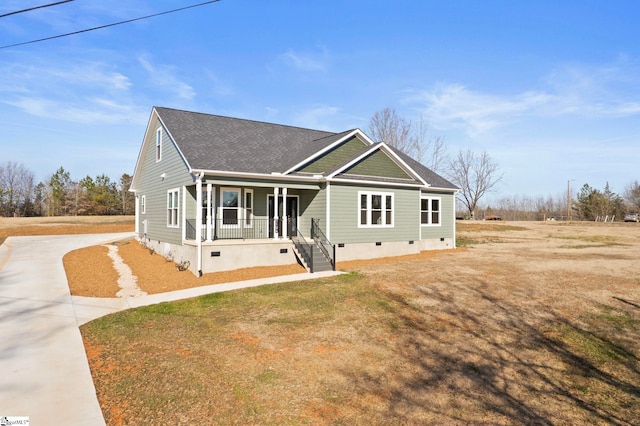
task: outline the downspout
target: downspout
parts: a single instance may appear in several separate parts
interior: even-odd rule
[[[139,207],[140,197],[134,191],[135,203],[134,209],[135,211],[135,226],[134,230],[136,239],[139,241],[140,240],[139,235],[140,235],[139,228],[139,224],[140,216]]]

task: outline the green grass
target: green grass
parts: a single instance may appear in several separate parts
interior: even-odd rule
[[[564,248],[575,248],[579,249],[586,248],[606,247],[621,246],[629,246],[629,244],[622,243],[614,237],[608,236],[604,236],[588,235],[584,236],[578,235],[564,236],[552,235],[548,235],[548,238],[553,238],[586,243],[588,244],[576,244],[561,246]]]

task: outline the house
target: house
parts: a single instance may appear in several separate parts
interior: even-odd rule
[[[135,168],[131,188],[136,197],[135,232],[140,241],[156,251],[188,267],[196,275],[239,268],[302,263],[312,271],[335,268],[336,261],[384,257],[418,253],[423,250],[455,248],[455,186],[408,156],[382,142],[374,142],[358,128],[336,133],[158,107],[153,107]]]

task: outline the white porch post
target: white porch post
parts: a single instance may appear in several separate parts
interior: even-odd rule
[[[195,223],[196,239],[197,241],[201,241],[202,237],[202,181],[200,177],[198,177],[196,183],[196,225]]]
[[[282,234],[282,238],[288,238],[288,226],[287,205],[287,199],[288,189],[289,188],[286,187],[282,188],[283,202],[283,214],[282,225],[283,229]]]
[[[273,228],[274,232],[273,239],[277,240],[279,236],[278,223],[279,218],[278,205],[279,192],[280,188],[278,187],[274,187],[274,219]]]
[[[206,240],[211,242],[212,238],[212,184],[208,182],[207,187],[207,210],[206,215],[207,213],[206,222]]]

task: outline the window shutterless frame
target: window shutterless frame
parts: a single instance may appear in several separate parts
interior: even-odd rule
[[[394,194],[386,192],[358,191],[358,228],[394,227]]]
[[[179,189],[171,189],[167,191],[167,227],[177,228],[179,223]]]
[[[442,213],[441,208],[442,208],[441,197],[421,197],[420,204],[420,214],[421,226],[441,226],[441,217]]]

